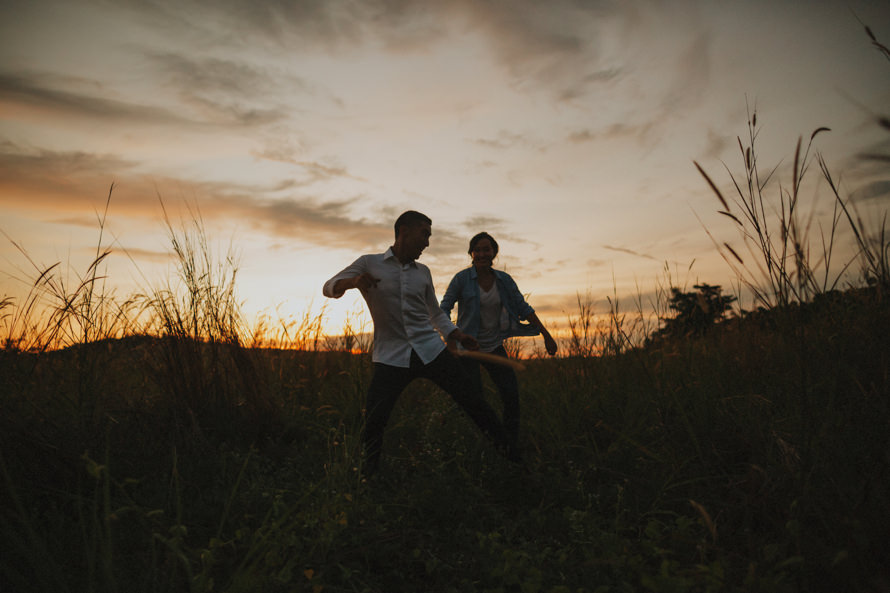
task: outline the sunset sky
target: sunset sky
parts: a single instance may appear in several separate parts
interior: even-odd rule
[[[501,242],[499,267],[511,273],[543,319],[557,325],[573,310],[577,293],[590,293],[595,300],[651,293],[669,268],[674,283],[689,289],[696,281],[730,287],[735,279],[702,226],[720,240],[740,245],[694,160],[730,193],[728,172],[742,172],[736,136],[747,136],[747,112],[756,107],[761,165],[787,180],[796,141],[821,126],[832,128],[817,137],[816,147],[843,178],[844,190],[866,217],[878,217],[890,203],[890,174],[864,162],[860,154],[888,150],[889,134],[875,123],[890,113],[890,62],[871,45],[864,24],[886,45],[890,40],[890,1],[738,1],[430,0],[162,1],[4,0],[0,12],[0,231],[0,297],[21,295],[32,270],[14,241],[41,267],[60,262],[80,272],[95,254],[99,213],[114,182],[105,234],[114,252],[107,261],[109,279],[124,297],[160,283],[173,269],[159,197],[175,222],[199,210],[214,250],[224,257],[230,243],[238,256],[238,292],[249,318],[266,310],[289,316],[323,305],[322,283],[363,253],[384,251],[391,243],[393,218],[406,209],[418,209],[433,218],[432,244],[420,260],[431,267],[440,297],[452,275],[468,264],[467,241],[485,229]],[[330,327],[338,327],[345,312],[360,307],[358,293],[350,293],[329,309]],[[817,213],[832,207],[826,189],[812,188]]]

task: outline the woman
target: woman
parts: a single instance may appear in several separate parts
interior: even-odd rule
[[[492,262],[498,253],[498,244],[492,236],[482,231],[470,240],[468,252],[472,259],[472,266],[456,274],[451,281],[440,304],[441,308],[450,316],[454,304],[458,303],[457,325],[464,332],[474,336],[479,343],[480,351],[507,357],[503,342],[507,337],[542,335],[548,353],[553,356],[557,351],[557,344],[520,292],[515,282],[507,273],[492,268]],[[508,366],[462,358],[477,388],[481,391],[481,376],[480,365],[485,367],[498,390],[504,406],[503,421],[512,447],[518,447],[519,412],[519,395],[517,378],[514,371]]]

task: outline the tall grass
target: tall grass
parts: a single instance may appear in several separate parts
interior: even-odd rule
[[[241,450],[252,445],[275,452],[270,434],[283,443],[354,441],[352,419],[330,428],[328,419],[344,399],[332,396],[327,404],[317,403],[322,388],[344,383],[344,398],[366,388],[363,378],[348,376],[343,370],[361,368],[351,356],[333,362],[316,357],[324,345],[320,315],[297,324],[281,321],[285,334],[270,340],[261,326],[249,328],[243,320],[236,294],[237,263],[231,251],[218,263],[198,215],[178,229],[164,216],[177,273],[166,284],[120,302],[106,289],[104,268],[113,250],[103,242],[113,185],[99,222],[99,238],[95,256],[83,274],[64,269],[61,263],[40,267],[20,244],[14,242],[35,276],[23,301],[4,296],[0,307],[3,347],[0,351],[0,474],[2,478],[0,525],[3,535],[2,587],[15,586],[17,590],[116,590],[135,577],[145,578],[138,590],[212,590],[213,554],[226,554],[211,535],[197,551],[186,527],[195,511],[192,502],[203,499],[208,490],[224,492],[230,509],[237,502],[243,482],[215,483],[228,478],[228,464],[235,463],[242,477],[250,468],[250,455],[242,457]],[[332,457],[327,472],[354,480],[358,471],[339,469],[342,463]],[[367,348],[366,338],[349,326],[344,333],[356,349]],[[149,541],[136,544],[120,526],[146,533]],[[220,531],[228,528],[232,519],[228,509],[216,518]],[[272,344],[277,348],[260,352],[244,344]],[[295,468],[295,482],[301,482],[304,470]],[[251,550],[261,543],[250,539]]]
[[[819,134],[831,131],[825,126],[812,131],[805,146],[801,137],[794,150],[790,181],[779,179],[779,165],[764,170],[759,162],[756,140],[760,132],[756,111],[749,111],[747,141],[737,140],[744,169],[742,174],[735,174],[724,164],[734,189],[731,200],[727,200],[719,186],[698,162],[695,166],[714,192],[722,207],[719,213],[732,221],[746,249],[734,249],[728,241],[720,242],[709,232],[717,250],[762,307],[769,308],[810,301],[818,295],[855,285],[858,279],[849,274],[851,266],[862,262],[861,277],[871,284],[886,287],[890,282],[888,256],[890,252],[885,213],[877,233],[873,233],[844,196],[823,154],[812,154],[814,141]],[[827,220],[818,222],[818,237],[812,237],[816,208],[815,199],[806,213],[802,191],[814,160],[818,162],[821,179],[829,186],[833,199],[833,208]],[[853,256],[842,262],[835,262],[842,222],[846,222],[854,240]],[[746,262],[740,252],[750,255]]]
[[[165,221],[177,268],[175,274],[164,287],[155,289],[143,298],[146,306],[151,312],[145,333],[161,338],[158,347],[151,349],[152,376],[162,392],[169,395],[165,399],[172,429],[183,438],[201,439],[207,430],[222,431],[231,435],[247,435],[254,439],[263,437],[267,420],[275,416],[273,406],[257,368],[257,361],[245,345],[255,341],[245,323],[236,294],[237,260],[231,248],[219,262],[209,244],[199,212],[192,214],[190,226],[175,227],[165,212]]]
[[[34,261],[23,246],[4,231],[4,236],[24,258],[29,269],[22,271],[18,280],[29,288],[20,303],[12,297],[4,297],[0,302],[0,326],[3,349],[7,351],[28,352],[39,352],[107,339],[124,337],[133,331],[134,314],[138,305],[133,298],[119,300],[106,284],[105,261],[112,251],[105,243],[105,227],[113,190],[111,185],[102,214],[97,213],[98,233],[95,255],[83,272],[63,267],[61,261],[47,266]]]
[[[647,343],[648,339],[658,328],[658,322],[667,316],[669,289],[673,284],[669,266],[665,264],[662,278],[657,280],[653,295],[645,299],[638,285],[634,294],[624,300],[619,296],[617,286],[613,286],[613,292],[598,303],[590,291],[576,293],[576,311],[566,313],[567,336],[563,338],[565,355],[571,357],[589,358],[595,356],[613,356],[639,349]],[[629,300],[632,308],[625,310],[623,304]],[[542,351],[538,351],[535,356],[543,357]],[[597,309],[601,304],[602,312]]]

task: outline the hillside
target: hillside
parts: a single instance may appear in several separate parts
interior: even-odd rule
[[[4,351],[0,357],[2,589],[25,591],[613,591],[884,591],[890,584],[882,547],[890,526],[890,430],[890,308],[880,291],[859,290],[831,295],[809,305],[753,314],[717,325],[702,336],[673,340],[612,356],[532,360],[520,377],[525,468],[514,467],[497,456],[447,398],[430,385],[416,382],[402,395],[388,430],[383,470],[368,482],[361,478],[358,448],[362,404],[371,369],[368,355],[245,349],[234,345],[139,337],[81,345],[40,355]]]

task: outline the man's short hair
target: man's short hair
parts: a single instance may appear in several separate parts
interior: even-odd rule
[[[398,238],[401,227],[414,225],[419,223],[432,224],[431,218],[417,211],[410,210],[402,213],[396,220],[394,225],[395,237]]]

